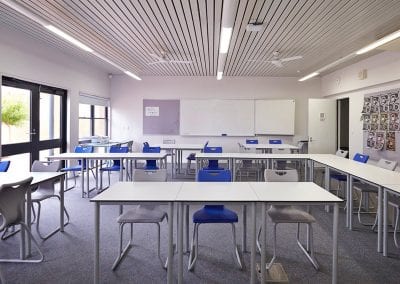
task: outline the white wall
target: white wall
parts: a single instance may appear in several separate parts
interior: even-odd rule
[[[371,57],[322,77],[321,82],[321,90],[323,96],[335,98],[349,98],[349,144],[350,156],[354,155],[354,153],[363,151],[363,136],[361,116],[364,94],[372,93],[395,88],[400,88],[400,52],[389,52],[387,51]],[[363,80],[358,80],[358,72],[363,69],[367,69],[367,79]]]
[[[225,151],[237,150],[237,142],[243,141],[245,137],[201,137],[179,136],[167,136],[158,135],[144,136],[142,127],[143,123],[143,99],[182,99],[195,98],[199,99],[208,98],[225,99],[229,98],[238,99],[296,99],[296,113],[295,132],[296,136],[307,137],[307,113],[309,97],[320,97],[320,81],[316,79],[301,83],[295,78],[230,78],[224,77],[220,82],[213,77],[144,77],[142,81],[136,81],[124,76],[113,76],[111,84],[112,128],[112,138],[117,139],[133,139],[136,143],[136,150],[144,140],[153,143],[160,143],[164,137],[173,138],[178,142],[187,143],[203,143],[209,139],[211,144],[223,144]],[[282,139],[292,142],[292,135]],[[259,139],[266,141],[267,137]]]
[[[1,37],[0,46],[0,74],[28,81],[47,85],[67,89],[68,93],[68,146],[71,147],[78,143],[78,96],[80,92],[105,97],[109,97],[109,93],[110,83],[106,72],[102,71],[98,68],[84,62],[78,58],[64,53],[58,49],[54,48],[32,39],[20,32],[10,30],[1,25],[0,30]]]

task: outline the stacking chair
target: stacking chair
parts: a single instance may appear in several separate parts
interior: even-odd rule
[[[347,181],[347,179],[346,175],[338,173],[332,173],[330,176],[330,180],[336,180],[338,185],[337,188],[338,189],[331,189],[329,186],[330,190],[331,191],[335,191],[337,196],[339,196],[339,192],[342,190],[342,186],[341,185]],[[362,163],[367,163],[369,156],[358,153],[356,153],[353,158],[353,160]],[[348,152],[343,150],[338,150],[336,153],[337,156],[343,157],[347,157]]]
[[[195,161],[196,159],[196,153],[191,153],[187,156],[186,160],[187,158],[187,163],[186,174],[189,174],[190,173],[191,165],[192,161]],[[209,141],[205,141],[207,142],[205,143],[204,147],[205,149],[208,145]]]
[[[34,263],[38,263],[43,261],[44,257],[35,238],[33,236],[28,226],[24,221],[24,215],[25,197],[26,193],[30,186],[33,177],[28,178],[14,183],[0,185],[0,217],[2,220],[0,227],[0,232],[12,226],[19,225],[26,230],[31,239],[33,244],[37,250],[39,255],[39,259],[0,259],[0,262]]]
[[[0,161],[0,172],[7,172],[9,168],[10,164],[10,161]]]
[[[154,170],[158,169],[157,163],[156,160],[146,160],[145,170],[146,169],[150,170]],[[159,147],[154,147],[147,146],[143,147],[143,153],[159,153],[161,152],[161,148]]]
[[[248,178],[253,175],[255,176],[257,182],[259,178],[261,168],[261,164],[253,161],[254,160],[248,159],[244,159],[243,161],[242,159],[238,165],[236,165],[237,173],[236,171],[236,176],[238,176],[240,181],[242,180],[242,176],[244,175]],[[245,153],[249,151],[250,149],[246,150],[245,146],[243,144],[239,143],[238,144],[240,153]]]
[[[60,228],[54,230],[45,236],[41,233],[39,228],[40,226],[41,202],[47,199],[55,197],[61,202],[60,196],[55,190],[54,181],[49,181],[41,184],[32,192],[32,200],[33,204],[37,204],[38,209],[36,217],[35,212],[33,205],[32,207],[36,221],[36,229],[38,234],[41,239],[45,240],[57,232]],[[55,161],[48,163],[44,163],[37,160],[33,162],[31,169],[32,172],[58,172],[61,168],[61,161]],[[67,222],[63,225],[68,225],[70,216],[64,206],[64,211],[67,218]]]
[[[208,162],[208,166],[202,169],[209,170],[223,170],[223,168],[219,167],[218,160],[209,160]],[[204,153],[222,153],[222,147],[213,147],[205,146],[203,150]]]
[[[258,139],[246,139],[246,144],[258,144],[258,142],[259,144]]]
[[[282,144],[282,140],[280,139],[269,139],[269,144]]]
[[[160,224],[165,219],[168,221],[167,213],[161,210],[158,206],[146,205],[140,205],[135,208],[127,211],[118,217],[117,221],[119,224],[119,235],[120,239],[119,244],[119,254],[112,267],[112,271],[116,269],[121,261],[128,251],[133,245],[133,224],[138,223],[148,223],[155,224],[157,227],[158,236],[157,247],[157,254],[162,267],[166,269],[168,260],[164,261],[161,259],[160,250]],[[133,172],[133,181],[154,182],[165,182],[167,179],[167,169],[151,170],[135,169]],[[123,230],[125,224],[130,224],[130,239],[127,245],[123,249]]]
[[[65,178],[66,186],[65,185],[66,190],[64,191],[67,191],[75,187],[76,187],[76,174],[77,172],[81,172],[82,166],[84,171],[88,165],[86,165],[86,160],[78,160],[78,165],[67,167],[61,169],[62,172],[72,172],[74,177],[74,186],[70,188],[68,188],[68,182],[67,184],[68,179],[67,177]],[[74,152],[77,153],[93,153],[94,149],[94,147],[92,146],[88,146],[80,145],[75,147]],[[82,196],[84,196],[84,189],[82,186]],[[91,170],[91,171],[94,177],[95,177],[95,175],[92,169]]]
[[[236,243],[236,234],[235,225],[238,221],[238,215],[234,212],[226,208],[222,205],[205,205],[203,208],[197,211],[193,214],[193,218],[194,228],[188,266],[188,271],[193,269],[198,256],[198,231],[200,224],[209,224],[214,223],[218,224],[225,223],[231,224],[233,236],[234,256],[241,270],[242,265],[238,250]],[[231,174],[230,170],[199,170],[198,175],[198,182],[224,182],[231,181]]]
[[[314,255],[312,224],[316,222],[315,218],[307,212],[290,205],[272,205],[267,211],[268,214],[273,224],[273,256],[268,265],[268,269],[271,268],[276,259],[276,228],[278,224],[284,223],[297,224],[297,243],[307,258],[312,264],[317,271],[320,268]],[[267,169],[264,174],[266,182],[298,182],[298,174],[296,170],[271,170]],[[307,234],[307,247],[304,247],[299,239],[300,231],[300,224],[306,224],[310,233]],[[261,250],[261,246],[257,240],[258,249]],[[261,233],[261,227],[258,234],[258,240]]]
[[[370,226],[372,225],[372,229],[375,229],[377,222],[377,217],[376,215],[374,224],[371,224],[366,223],[362,222],[361,218],[361,214],[364,213],[372,214],[376,214],[376,212],[369,212],[369,205],[367,201],[366,204],[366,212],[361,212],[363,201],[367,198],[370,193],[373,193],[377,195],[378,191],[377,187],[370,184],[365,183],[361,181],[360,181],[353,183],[353,189],[359,192],[360,194],[358,210],[357,212],[359,223],[366,226]],[[386,169],[390,171],[394,171],[397,165],[397,162],[383,159],[380,159],[377,164],[377,167],[380,167]],[[394,204],[392,206],[396,207]]]
[[[103,180],[103,172],[108,172],[108,184],[107,189],[110,185],[110,173],[113,172],[118,172],[122,169],[124,169],[123,164],[122,166],[119,159],[115,160],[112,160],[110,165],[101,168],[100,171],[100,188],[102,191],[103,187],[102,188]],[[129,148],[125,146],[126,147],[116,146],[111,146],[110,149],[109,153],[127,153],[129,152]]]
[[[391,206],[396,210],[395,213],[394,230],[393,235],[394,243],[397,248],[400,248],[399,241],[397,240],[397,236],[399,224],[400,214],[400,197],[397,195],[393,195],[389,193],[388,196],[388,202],[389,206]]]
[[[285,160],[277,159],[279,160],[275,160],[275,169],[282,170],[286,169],[287,163],[287,161]],[[286,148],[280,149],[282,148],[276,148],[272,149],[272,154],[291,154],[291,150]]]

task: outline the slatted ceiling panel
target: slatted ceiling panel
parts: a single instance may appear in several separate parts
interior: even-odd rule
[[[191,35],[193,35],[194,39],[195,48],[197,48],[198,56],[198,64],[200,71],[200,75],[204,76],[206,75],[205,66],[205,58],[203,50],[203,43],[201,33],[201,29],[199,21],[197,2],[197,0],[188,0],[186,7],[185,4],[186,1],[183,1],[186,10],[185,13],[188,13],[189,25]]]

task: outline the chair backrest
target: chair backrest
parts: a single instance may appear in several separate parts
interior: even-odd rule
[[[10,161],[0,161],[0,172],[7,172],[10,165]]]
[[[272,150],[272,154],[291,154],[291,150],[286,148],[273,148]]]
[[[246,144],[258,144],[258,139],[246,139]]]
[[[29,178],[13,183],[8,184],[4,184],[0,186],[0,215],[2,219],[2,222],[0,226],[0,231],[4,230],[3,229],[12,225],[16,225],[23,221],[23,212],[24,212],[23,208],[25,204],[25,196],[33,178],[29,176]]]
[[[348,151],[340,149],[338,149],[335,154],[337,156],[345,158],[348,156]]]
[[[266,182],[297,182],[299,179],[297,170],[294,169],[290,170],[276,170],[266,169],[264,173],[264,177]]]
[[[269,139],[269,144],[282,144],[282,140],[280,139]]]
[[[61,161],[44,162],[38,161],[40,160],[35,160],[32,165],[31,167],[31,171],[34,172],[57,172],[61,169],[62,165]],[[45,191],[54,192],[54,181],[46,181],[48,182],[43,182],[38,186],[37,190],[41,191]]]
[[[153,170],[135,169],[133,172],[133,181],[142,181],[163,182],[167,181],[167,170],[165,169]]]
[[[356,153],[353,158],[353,160],[359,162],[363,163],[367,163],[368,159],[369,159],[369,155],[359,154],[361,153]]]
[[[377,164],[377,166],[391,171],[394,171],[397,166],[397,161],[393,161],[384,159],[380,159]]]
[[[126,146],[111,146],[109,152],[110,153],[127,153],[129,152],[129,148]],[[113,165],[116,166],[120,166],[120,161],[119,159],[117,160],[113,160]]]
[[[143,147],[150,147],[149,143],[148,142],[144,142],[143,145]]]
[[[209,141],[206,141],[205,145],[204,146],[205,149],[208,145],[209,143]]]
[[[300,141],[297,143],[298,151],[300,153],[304,153],[305,151],[304,152],[305,148],[304,150],[305,146],[305,143]]]
[[[197,180],[199,182],[227,182],[231,181],[232,177],[231,172],[230,170],[200,170],[198,171]]]
[[[82,145],[78,145],[80,146],[76,146],[74,150],[75,153],[93,153],[94,149],[94,147],[92,146]],[[86,166],[85,162],[83,165],[82,165],[82,161],[80,160],[78,160],[79,165],[81,165],[85,168]]]

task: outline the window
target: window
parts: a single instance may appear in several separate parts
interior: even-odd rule
[[[107,106],[87,104],[85,103],[79,103],[79,137],[80,139],[92,136],[109,136],[109,119],[108,121],[109,113],[109,107]]]

